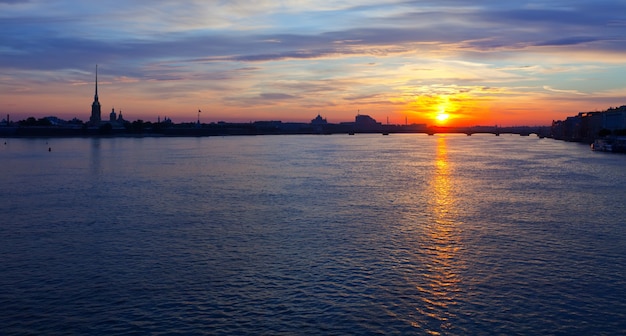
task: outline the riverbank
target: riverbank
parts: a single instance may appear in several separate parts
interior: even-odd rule
[[[375,133],[387,134],[400,133],[413,133],[432,134],[443,133],[484,134],[518,134],[524,136],[532,134],[542,137],[550,137],[550,128],[541,126],[535,127],[526,126],[514,127],[497,127],[485,126],[463,127],[427,127],[423,125],[378,125],[374,127],[361,127],[350,124],[336,124],[316,125],[301,123],[284,123],[279,122],[227,123],[195,124],[181,124],[167,125],[153,124],[149,127],[141,128],[121,128],[101,127],[97,128],[81,127],[31,126],[18,126],[0,127],[0,137],[13,137],[17,138],[28,137],[151,137],[168,136],[172,137],[205,136],[254,135],[309,134],[342,134]]]

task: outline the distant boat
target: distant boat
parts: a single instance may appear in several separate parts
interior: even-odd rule
[[[597,139],[591,144],[591,148],[593,151],[612,152],[613,152],[613,147],[611,143],[607,140],[603,139]]]

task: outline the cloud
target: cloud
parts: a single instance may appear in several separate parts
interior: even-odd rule
[[[598,41],[598,38],[590,37],[567,37],[537,43],[536,46],[556,46],[575,45]]]
[[[558,89],[553,88],[549,86],[543,86],[543,88],[544,90],[552,92],[569,94],[576,95],[587,95],[584,93],[580,92],[576,90],[572,90]]]
[[[351,25],[329,26],[323,31],[287,33],[279,27],[271,28],[277,33],[270,33],[265,29],[251,31],[230,27],[220,27],[216,29],[182,27],[161,18],[166,12],[170,16],[188,18],[192,21],[204,19],[211,21],[216,12],[241,17],[262,15],[262,9],[279,10],[278,6],[265,2],[260,3],[258,9],[248,8],[239,2],[209,6],[203,2],[193,1],[187,6],[176,6],[167,2],[156,2],[151,10],[140,14],[147,2],[141,1],[134,4],[114,2],[116,6],[99,5],[102,15],[112,20],[88,21],[79,15],[82,7],[74,9],[67,5],[52,7],[63,14],[55,16],[43,11],[33,11],[0,20],[0,28],[6,33],[1,41],[4,49],[11,51],[0,55],[0,59],[6,66],[23,68],[60,69],[118,60],[165,59],[177,60],[194,59],[198,61],[269,62],[295,59],[308,60],[346,56],[386,56],[412,52],[445,53],[476,58],[497,57],[508,51],[532,52],[529,47],[561,46],[575,47],[594,42],[595,49],[615,52],[626,51],[624,41],[615,36],[623,36],[623,27],[611,23],[624,21],[614,11],[626,8],[619,4],[598,6],[592,14],[579,10],[589,8],[590,4],[574,4],[565,8],[547,9],[511,8],[488,1],[479,1],[472,6],[460,6],[460,1],[388,3],[364,6],[334,6],[329,12],[363,18],[362,22],[347,19]],[[139,25],[157,21],[164,27],[149,33],[132,33],[125,14],[119,18],[121,12],[138,14],[133,17]],[[288,7],[278,13],[304,14],[294,7]],[[577,31],[586,32],[586,36],[570,34]],[[72,31],[88,32],[72,36]],[[373,8],[385,14],[374,15]],[[563,37],[563,32],[568,32],[569,37]],[[97,12],[91,8],[88,13]]]
[[[244,92],[240,95],[233,95],[222,98],[222,101],[228,105],[248,108],[249,107],[260,107],[278,105],[286,101],[297,99],[298,97],[290,94],[280,93],[262,93],[252,96],[249,95]]]
[[[260,95],[260,98],[267,100],[280,100],[293,99],[297,97],[288,94],[278,93],[264,93]]]
[[[345,100],[352,101],[359,101],[368,100],[381,97],[382,95],[383,94],[378,94],[374,93],[376,94],[370,94],[360,95],[354,96],[344,97]]]
[[[16,83],[15,87],[41,89],[41,83],[75,83],[88,81],[95,63],[100,64],[103,78],[115,84],[125,85],[143,96],[187,97],[190,101],[215,94],[214,100],[251,108],[264,105],[302,107],[331,107],[354,103],[389,104],[395,98],[423,90],[429,94],[518,95],[555,97],[555,93],[573,96],[592,91],[582,79],[596,73],[604,88],[619,84],[606,84],[604,69],[612,62],[616,73],[624,72],[626,48],[625,2],[619,1],[595,1],[587,0],[523,3],[488,0],[409,0],[320,2],[312,0],[258,1],[252,7],[247,0],[211,1],[191,0],[184,3],[146,0],[87,3],[72,1],[0,0],[0,75],[9,73]],[[566,82],[570,90],[555,89],[542,83],[558,86]]]

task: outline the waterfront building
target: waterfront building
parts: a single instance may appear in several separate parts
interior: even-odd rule
[[[311,120],[311,124],[314,125],[325,125],[328,123],[327,120],[328,119],[322,118],[320,114],[318,114],[317,117]]]
[[[626,105],[616,108],[611,108],[607,110],[604,114],[603,124],[603,128],[613,131],[626,129]]]
[[[373,118],[368,115],[366,115],[358,114],[355,118],[355,123],[356,130],[370,131],[379,129],[382,127],[382,123],[378,122]]]
[[[374,131],[378,131],[382,129],[382,123],[378,122],[374,119],[368,115],[359,114],[356,115],[354,122],[341,122],[339,125],[342,127],[348,127],[351,133],[355,131],[359,132],[363,131],[368,132]]]
[[[328,124],[327,119],[321,117],[321,116],[318,112],[318,114],[315,118],[311,120],[310,125],[315,133],[322,134],[327,132],[328,128]]]
[[[553,121],[551,129],[552,135],[555,138],[564,140],[593,142],[593,140],[606,135],[615,135],[626,134],[626,105],[615,108],[610,108],[605,111],[591,112],[581,112],[577,115],[568,117],[564,120]]]
[[[603,112],[588,112],[586,113],[580,113],[581,118],[580,123],[580,132],[579,137],[586,141],[592,141],[600,132],[603,128]]]
[[[355,124],[358,126],[364,127],[373,126],[378,126],[382,124],[378,122],[374,119],[368,115],[364,115],[358,114],[355,118]]]
[[[109,120],[107,123],[111,124],[111,125],[113,129],[121,129],[125,128],[125,123],[127,121],[123,119],[122,113],[121,109],[117,115],[113,107],[112,110],[110,114],[109,115]]]
[[[170,126],[174,125],[174,124],[171,118],[168,118],[166,115],[163,120],[160,119],[160,115],[158,118],[158,123],[161,124],[168,126]]]

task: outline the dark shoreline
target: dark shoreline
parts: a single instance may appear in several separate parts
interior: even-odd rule
[[[550,137],[550,127],[545,126],[535,127],[524,126],[518,127],[418,127],[410,125],[383,125],[373,128],[362,128],[340,125],[326,125],[322,127],[317,127],[306,124],[280,124],[269,126],[265,125],[261,126],[253,124],[203,124],[198,127],[155,127],[148,129],[135,130],[123,129],[82,128],[48,127],[44,126],[36,127],[0,127],[0,137],[11,138],[58,137],[83,137],[87,138],[98,137],[189,137],[224,136],[289,135],[319,135],[342,134],[428,134],[453,133],[470,135],[475,134],[517,134],[524,136],[535,134],[540,137]]]

